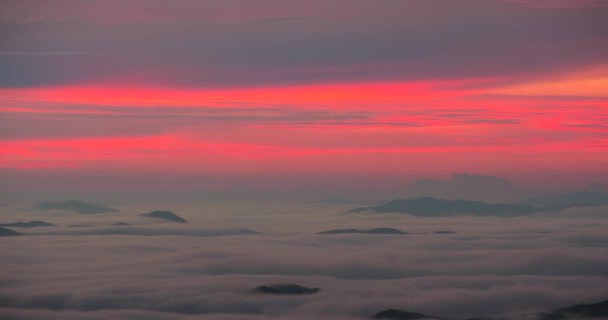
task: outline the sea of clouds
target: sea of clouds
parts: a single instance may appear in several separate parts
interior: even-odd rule
[[[59,226],[16,230],[27,235],[0,238],[0,314],[2,319],[142,319],[366,319],[383,309],[394,308],[453,319],[506,316],[519,320],[540,311],[548,311],[580,302],[595,302],[608,298],[608,207],[573,209],[560,214],[546,214],[513,218],[481,217],[419,218],[401,214],[344,213],[350,206],[310,204],[219,204],[161,207],[123,206],[120,213],[89,215],[61,212],[38,212],[22,207],[3,207],[0,222],[43,220]],[[322,288],[319,293],[307,295],[268,295],[251,292],[254,287],[273,283],[290,283]],[[315,233],[327,229],[396,227],[409,235],[372,235],[360,234],[320,235]],[[153,209],[168,209],[191,222],[184,225],[138,216]],[[440,230],[450,230],[454,234],[432,234]],[[111,226],[117,222],[126,222],[129,226]],[[77,224],[87,227],[68,227]]]

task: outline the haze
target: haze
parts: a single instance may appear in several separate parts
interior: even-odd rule
[[[0,5],[0,319],[368,319],[382,311],[393,309],[445,319],[567,319],[608,316],[601,301],[608,299],[608,219],[608,0],[161,0],[8,0]],[[592,304],[581,314],[565,308],[578,303]]]

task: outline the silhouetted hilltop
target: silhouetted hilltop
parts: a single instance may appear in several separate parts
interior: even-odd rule
[[[349,210],[348,212],[357,212],[370,211],[382,213],[405,213],[421,217],[437,217],[457,215],[497,216],[516,216],[532,214],[543,211],[546,209],[523,204],[493,204],[476,201],[462,200],[447,200],[428,197],[421,197],[419,198],[400,200],[395,200],[379,206],[357,208]]]
[[[419,179],[412,182],[405,193],[409,197],[430,197],[450,199],[463,199],[479,201],[498,202],[509,202],[522,197],[523,193],[520,189],[509,181],[496,176],[470,174],[466,173],[458,174],[454,173],[448,180],[423,179]]]
[[[74,200],[62,202],[56,202],[52,201],[44,202],[39,204],[34,207],[35,209],[50,210],[59,210],[72,211],[77,213],[86,214],[113,213],[117,213],[120,211],[116,209],[88,203],[82,201]]]
[[[548,320],[567,320],[600,319],[608,319],[608,299],[600,302],[588,304],[579,304],[560,309],[550,312],[536,314],[528,314],[524,316],[525,319]],[[412,320],[419,319],[438,319],[447,320],[444,318],[436,317],[413,312],[403,311],[395,309],[390,309],[379,312],[371,318],[374,319]],[[469,318],[466,320],[488,320],[499,319],[497,318],[485,318]],[[519,319],[516,317],[509,317],[510,320]]]
[[[605,300],[597,303],[587,304],[582,304],[582,303],[553,311],[553,312],[541,314],[539,318],[542,320],[550,320],[573,319],[598,318],[608,318],[608,300]]]
[[[428,319],[444,319],[442,318],[436,317],[422,314],[413,312],[403,311],[395,309],[389,309],[380,312],[373,316],[372,319],[382,319],[405,320]]]
[[[19,222],[3,224],[0,224],[0,226],[5,227],[11,227],[26,228],[45,227],[56,226],[56,225],[42,221],[37,221],[23,222]]]
[[[326,198],[328,199],[323,199],[319,200],[311,201],[311,203],[322,203],[327,204],[346,205],[354,205],[369,204],[369,202],[357,200],[353,200],[338,198]]]
[[[321,288],[310,288],[302,286],[295,284],[274,284],[272,285],[265,285],[259,286],[253,289],[253,291],[258,293],[273,294],[313,294],[318,292]]]
[[[392,235],[399,234],[406,234],[408,233],[392,228],[376,228],[374,229],[365,230],[359,229],[336,229],[325,231],[319,232],[316,234],[388,234]]]
[[[457,232],[446,230],[441,230],[433,232],[435,234],[454,234]]]
[[[21,234],[12,230],[2,227],[0,227],[0,237],[3,236],[14,236],[21,235]]]
[[[528,205],[548,207],[554,210],[560,210],[572,207],[593,206],[599,206],[608,205],[608,193],[587,191],[582,191],[556,196],[541,197],[522,200],[518,203]]]
[[[118,223],[113,223],[112,226],[128,226],[131,224],[122,222],[116,222]]]
[[[169,211],[161,211],[157,210],[151,212],[142,214],[142,216],[153,218],[162,219],[175,222],[182,223],[189,223],[184,219],[180,217],[174,213]]]

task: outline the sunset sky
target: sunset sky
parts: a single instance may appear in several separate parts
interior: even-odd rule
[[[424,177],[443,178],[454,172],[499,175],[523,185],[567,185],[575,188],[593,181],[608,182],[608,1],[602,0],[190,0],[55,0],[51,1],[9,0],[0,4],[0,170],[2,191],[90,190],[266,188],[270,189],[391,187]]]

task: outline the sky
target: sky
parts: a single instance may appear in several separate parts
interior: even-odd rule
[[[45,1],[7,0],[0,5],[0,156],[1,189],[5,192],[172,190],[216,190],[242,188],[271,190],[395,188],[420,177],[444,178],[455,172],[495,175],[529,186],[567,185],[573,189],[594,181],[608,183],[608,1],[604,0],[210,0],[106,0],[102,1],[62,0]]]

